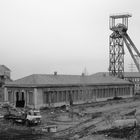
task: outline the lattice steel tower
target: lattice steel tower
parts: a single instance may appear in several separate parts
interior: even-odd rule
[[[109,22],[110,30],[114,32],[110,35],[109,40],[109,75],[114,76],[116,76],[120,78],[123,78],[124,74],[124,36],[123,36],[126,32],[128,28],[128,18],[132,16],[129,14],[118,14],[116,15],[111,15],[109,18]],[[119,20],[120,23],[116,23],[116,20]]]

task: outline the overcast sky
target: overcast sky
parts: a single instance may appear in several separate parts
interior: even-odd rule
[[[109,15],[113,13],[124,13],[128,12],[132,14],[132,18],[129,19],[129,26],[128,33],[132,39],[139,50],[140,50],[140,41],[139,37],[140,33],[140,0],[0,0],[0,64],[3,64],[10,68],[12,72],[12,78],[17,79],[28,75],[37,73],[41,74],[48,74],[52,73],[56,71],[60,74],[81,74],[86,67],[88,74],[90,74],[101,71],[108,71],[109,62],[109,35],[112,33],[109,29]],[[126,49],[125,68],[127,72],[129,65],[132,61],[127,55],[129,55]]]

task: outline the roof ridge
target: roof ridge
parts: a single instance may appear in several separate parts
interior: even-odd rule
[[[1,66],[9,71],[11,71],[8,67],[3,64],[1,65],[0,66]]]
[[[35,75],[41,75],[54,76],[83,76],[79,74],[80,75],[74,74],[56,74],[58,75],[50,74],[32,74],[28,76],[35,76],[33,75],[37,76]],[[89,75],[83,75],[86,76],[91,76]],[[26,77],[28,77],[27,75]],[[24,77],[23,76],[23,78],[24,78]],[[20,77],[20,79],[21,79],[21,78]]]
[[[23,77],[20,78],[13,81],[16,81],[27,78],[28,77],[35,75],[33,74]]]

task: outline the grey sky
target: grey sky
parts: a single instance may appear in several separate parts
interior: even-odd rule
[[[140,43],[139,39],[140,29],[140,10],[139,6],[140,4],[139,0],[0,0],[0,47],[1,51],[0,56],[0,64],[4,64],[9,67],[12,71],[12,78],[15,79],[35,73],[52,73],[56,71],[61,74],[81,74],[85,66],[89,74],[91,74],[100,71],[107,71],[108,67],[109,55],[109,36],[111,32],[108,25],[109,15],[113,13],[120,13],[127,12],[132,13],[132,17],[129,21],[129,28],[128,32],[130,36],[139,50],[140,50]],[[131,61],[126,50],[126,58],[125,60],[126,70],[128,70],[128,65]]]

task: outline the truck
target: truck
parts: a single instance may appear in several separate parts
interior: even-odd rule
[[[24,110],[19,108],[17,109],[18,108],[5,107],[7,108],[7,112],[4,116],[4,119],[12,121],[14,123],[19,123],[27,125],[27,126],[32,125],[36,125],[41,124],[41,119],[42,117],[39,110],[33,109],[24,109]]]
[[[40,124],[41,124],[41,120],[42,116],[40,115],[40,111],[38,110],[31,110],[27,112],[26,119],[26,125]]]

